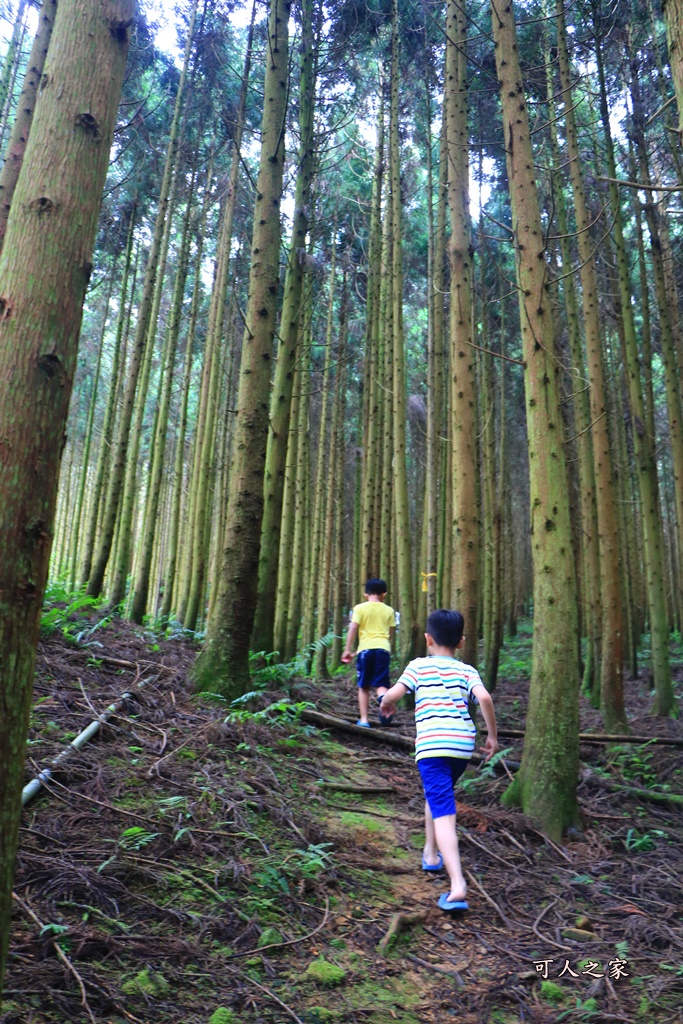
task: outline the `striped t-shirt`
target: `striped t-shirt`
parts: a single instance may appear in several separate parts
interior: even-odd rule
[[[469,715],[467,705],[468,697],[472,698],[472,688],[478,684],[483,685],[478,672],[470,666],[446,655],[435,655],[416,659],[410,662],[398,681],[415,694],[416,748],[416,761],[428,757],[452,757],[470,759],[474,749],[476,728]]]

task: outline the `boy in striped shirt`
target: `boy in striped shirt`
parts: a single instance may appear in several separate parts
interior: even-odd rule
[[[477,671],[457,659],[456,653],[463,643],[464,618],[459,612],[442,609],[431,613],[427,620],[425,635],[429,657],[412,660],[399,679],[384,695],[380,707],[383,716],[390,717],[394,712],[396,702],[410,690],[415,693],[416,759],[425,792],[425,844],[421,866],[426,871],[438,871],[444,866],[450,878],[450,891],[439,898],[439,907],[447,912],[467,909],[466,884],[461,867],[456,829],[456,810],[454,784],[464,771],[474,750],[476,729],[468,713],[468,697],[479,704],[488,732],[482,751],[487,761],[498,749],[496,722],[493,702]]]

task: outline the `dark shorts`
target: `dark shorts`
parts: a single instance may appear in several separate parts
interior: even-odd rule
[[[417,764],[422,780],[426,799],[433,818],[456,814],[456,805],[454,791],[454,785],[470,763],[468,759],[452,757],[420,758]]]
[[[357,657],[357,673],[358,687],[366,689],[371,688],[384,687],[389,688],[391,684],[389,673],[390,659],[390,652],[383,649],[367,649],[359,653]]]

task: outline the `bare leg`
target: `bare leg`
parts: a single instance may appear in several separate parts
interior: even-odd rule
[[[423,856],[426,864],[434,866],[439,862],[439,853],[436,842],[436,837],[433,819],[427,801],[425,801],[425,844],[423,852]]]
[[[456,815],[446,815],[433,819],[427,803],[425,809],[425,829],[426,833],[425,858],[428,863],[436,863],[437,858],[434,854],[432,861],[427,855],[429,851],[431,855],[438,848],[443,858],[445,868],[450,878],[450,892],[448,896],[449,901],[460,901],[465,898],[467,886],[462,872],[456,828]]]
[[[364,723],[368,723],[369,697],[369,690],[358,686],[358,701],[359,705],[360,721]]]

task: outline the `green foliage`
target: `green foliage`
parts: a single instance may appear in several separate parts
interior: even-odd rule
[[[167,995],[170,989],[169,983],[161,973],[157,972],[151,972],[147,967],[134,977],[124,982],[121,987],[122,992],[128,995],[144,995],[159,998]]]
[[[650,830],[640,835],[636,829],[630,828],[627,833],[624,843],[626,850],[637,852],[646,852],[655,849],[657,844],[655,839],[668,839],[668,833],[662,830],[656,829]]]
[[[612,763],[626,780],[635,782],[647,788],[657,786],[657,775],[651,763],[654,752],[649,742],[636,747],[621,751],[611,758]]]
[[[309,845],[306,850],[297,849],[280,863],[274,864],[264,863],[261,868],[253,873],[252,878],[258,887],[272,893],[290,893],[290,883],[306,880],[317,879],[321,874],[332,866],[332,856],[328,849],[333,844],[327,843]]]
[[[593,997],[583,1000],[577,996],[574,1007],[559,1014],[556,1019],[558,1022],[570,1015],[576,1014],[581,1021],[590,1021],[599,1011],[597,1000]]]
[[[41,619],[41,634],[48,635],[60,631],[68,641],[86,645],[94,633],[111,620],[111,616],[106,616],[93,623],[88,617],[83,615],[84,611],[91,612],[101,605],[103,599],[88,596],[82,591],[70,592],[60,581],[52,581],[47,587]]]
[[[123,831],[119,840],[119,845],[122,849],[129,850],[140,850],[157,838],[160,833],[152,833],[139,826],[133,826]]]
[[[273,722],[279,725],[292,725],[299,722],[303,711],[314,706],[309,702],[295,702],[285,699],[273,703],[259,711],[253,712],[241,706],[261,695],[256,691],[252,691],[231,702],[230,706],[237,708],[229,714],[225,721],[229,724],[242,724],[250,721]]]
[[[532,632],[533,626],[531,620],[525,620],[519,623],[517,636],[507,637],[500,651],[498,674],[499,678],[518,679],[529,679],[531,675],[532,641]]]

